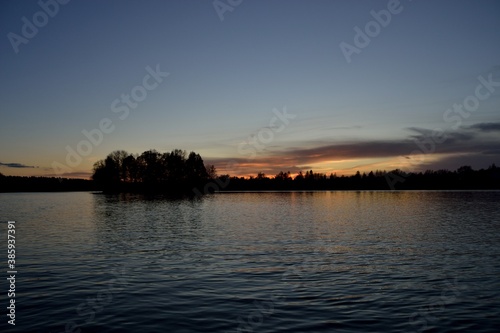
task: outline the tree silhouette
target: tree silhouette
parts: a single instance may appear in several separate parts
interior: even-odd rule
[[[217,171],[215,166],[213,165],[208,165],[208,167],[206,169],[207,174],[209,179],[213,180],[217,178]]]
[[[312,169],[304,173],[301,171],[292,179],[289,172],[280,171],[274,178],[268,178],[260,171],[255,178],[251,176],[249,178],[225,176],[224,180],[229,179],[229,184],[220,190],[225,191],[288,190],[390,190],[395,189],[399,190],[454,189],[500,189],[500,169],[493,164],[487,169],[474,170],[469,166],[460,167],[456,171],[442,170],[428,170],[423,173],[406,173],[398,169],[393,170],[389,172],[377,170],[361,174],[360,170],[349,176],[332,174],[328,175],[320,173],[314,173]]]
[[[179,193],[183,193],[187,192],[195,186],[202,186],[211,177],[207,171],[202,158],[199,154],[192,151],[186,159],[186,152],[182,150],[176,149],[168,153],[162,154],[155,150],[148,150],[137,156],[128,153],[122,150],[114,151],[107,156],[106,158],[95,163],[92,178],[96,184],[106,192],[137,191]],[[214,167],[212,176],[216,178],[215,169]]]

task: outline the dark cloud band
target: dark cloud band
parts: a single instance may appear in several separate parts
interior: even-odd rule
[[[11,168],[38,168],[35,166],[29,166],[24,164],[18,163],[4,163],[0,162],[0,166],[3,166]]]

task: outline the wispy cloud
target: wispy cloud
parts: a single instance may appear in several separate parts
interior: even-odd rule
[[[447,139],[446,140],[446,144],[451,144],[456,142],[473,140],[475,134],[462,131],[447,131],[445,134]],[[410,127],[406,129],[413,132],[417,134],[410,135],[410,138],[416,140],[425,140],[431,138],[435,136],[434,131],[429,129],[414,127]]]
[[[232,175],[243,175],[256,174],[259,170],[273,176],[280,171],[287,171],[296,172],[302,170],[314,169],[320,166],[337,165],[341,162],[349,161],[342,170],[349,171],[353,168],[346,165],[349,164],[353,166],[383,168],[386,160],[386,167],[390,168],[388,161],[401,157],[409,159],[415,151],[420,151],[418,143],[428,147],[434,135],[432,130],[422,128],[412,127],[406,129],[410,131],[408,136],[400,140],[355,140],[341,142],[331,141],[309,141],[294,145],[294,147],[277,146],[271,151],[262,151],[260,156],[253,159],[238,158],[234,159],[226,158],[212,159],[210,162],[216,165],[219,169]],[[478,167],[485,167],[489,164],[500,162],[500,142],[494,138],[481,136],[480,132],[484,131],[491,132],[500,130],[500,123],[479,123],[460,130],[446,132],[446,141],[439,143],[431,143],[435,149],[426,157],[422,163],[412,165],[413,172],[428,168],[444,168],[455,169],[462,165],[474,165]],[[229,161],[236,162],[237,168],[224,170]]]
[[[464,128],[483,132],[494,132],[499,131],[500,133],[500,122],[492,122],[490,123],[481,123],[475,124],[471,126],[467,127]]]
[[[24,164],[18,163],[4,163],[0,162],[0,166],[3,166],[11,168],[39,168],[35,166],[29,166]]]

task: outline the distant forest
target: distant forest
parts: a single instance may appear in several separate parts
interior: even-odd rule
[[[152,193],[163,193],[179,195],[197,195],[220,191],[268,191],[351,190],[448,190],[471,189],[500,189],[500,169],[493,164],[486,169],[474,170],[469,166],[463,166],[454,171],[442,170],[406,173],[398,169],[390,171],[377,171],[366,173],[357,172],[350,176],[316,173],[311,170],[292,176],[290,172],[280,172],[276,175],[269,177],[260,172],[254,177],[236,177],[228,175],[217,175],[214,165],[205,165],[200,155],[194,152],[188,154],[182,150],[176,149],[166,153],[160,153],[155,150],[149,150],[139,154],[130,154],[122,150],[112,152],[106,158],[94,163],[92,180],[59,178],[6,176],[0,174],[0,192],[63,191],[102,191],[106,193],[131,192]]]
[[[397,169],[389,172],[383,171],[372,171],[367,174],[358,172],[354,175],[348,176],[338,176],[334,174],[327,175],[319,173],[315,173],[311,170],[304,174],[301,172],[293,178],[289,172],[281,172],[271,178],[260,173],[255,177],[243,178],[224,176],[218,177],[218,184],[228,184],[220,191],[248,191],[271,190],[281,191],[286,190],[447,190],[470,189],[500,189],[500,168],[493,165],[487,169],[475,170],[468,166],[462,166],[455,171],[443,170],[429,170],[417,173],[406,173]]]
[[[6,176],[0,173],[0,192],[52,192],[75,191],[98,191],[99,189],[93,181],[85,179],[76,179],[52,177],[38,177],[32,176],[28,177],[24,176]]]

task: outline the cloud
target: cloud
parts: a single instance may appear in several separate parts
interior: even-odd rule
[[[451,132],[449,131],[443,132],[446,136],[446,143],[450,144],[459,141],[466,141],[474,139],[474,133],[467,133],[455,131]],[[410,127],[406,129],[418,134],[416,135],[411,135],[410,138],[422,141],[426,139],[435,137],[440,135],[440,132],[436,132],[428,129],[415,127]]]
[[[490,123],[478,123],[468,127],[465,127],[465,129],[476,130],[476,131],[485,132],[493,132],[500,131],[500,122],[492,122]]]
[[[232,175],[255,175],[259,170],[271,176],[281,171],[289,171],[294,172],[302,170],[317,169],[324,165],[323,171],[335,165],[342,166],[342,170],[349,170],[348,165],[364,166],[368,167],[372,166],[381,169],[391,167],[389,161],[396,161],[401,164],[401,157],[409,162],[407,166],[412,171],[441,168],[455,169],[464,164],[479,166],[485,166],[494,162],[498,163],[500,147],[498,140],[481,136],[475,131],[480,130],[492,131],[496,130],[498,123],[473,124],[474,131],[463,128],[457,131],[445,131],[443,140],[439,141],[433,130],[415,127],[407,128],[411,132],[407,137],[400,140],[365,140],[337,142],[331,141],[308,141],[286,147],[274,147],[273,151],[263,150],[258,152],[256,157],[251,159],[241,155],[235,159],[225,158],[211,159],[211,164],[215,164],[221,173],[228,173]]]
[[[323,128],[325,130],[347,130],[356,129],[360,129],[363,127],[358,125],[354,125],[352,126],[338,126]]]
[[[400,142],[396,141],[364,141],[356,142],[336,143],[313,148],[301,149],[296,149],[292,151],[285,151],[280,153],[281,157],[295,157],[296,164],[316,163],[327,160],[340,160],[358,158],[391,157],[410,153],[415,147],[415,143],[405,140]]]
[[[487,150],[482,152],[483,155],[496,155],[500,156],[500,147],[499,149]]]
[[[332,144],[309,148],[291,148],[276,150],[267,154],[264,150],[253,159],[241,157],[236,159],[232,158],[223,158],[207,159],[207,164],[213,164],[217,167],[219,174],[242,175],[254,175],[258,172],[263,172],[268,175],[274,175],[281,171],[289,171],[293,173],[317,168],[315,164],[335,161],[376,158],[384,157],[388,158],[408,154],[417,148],[412,141],[407,140],[403,142],[380,141],[364,142],[351,142],[339,144]]]
[[[442,156],[436,161],[424,163],[417,169],[412,171],[423,171],[427,169],[431,169],[436,170],[441,169],[456,170],[458,167],[466,165],[470,166],[474,169],[486,168],[493,164],[498,164],[500,160],[500,151],[495,152],[488,152],[488,154],[482,153],[478,153],[458,154]]]
[[[3,166],[11,168],[39,168],[35,166],[30,166],[19,163],[4,163],[0,162],[0,166]]]

